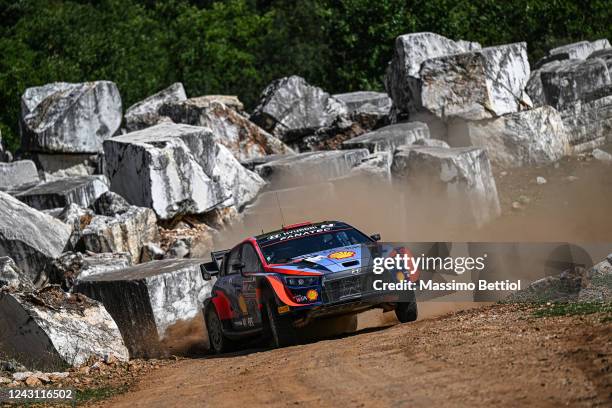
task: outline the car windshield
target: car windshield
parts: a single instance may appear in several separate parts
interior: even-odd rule
[[[324,232],[302,237],[273,242],[260,242],[260,247],[265,258],[269,264],[284,263],[289,261],[294,258],[304,255],[339,247],[371,242],[369,238],[357,230],[351,228],[346,230]]]

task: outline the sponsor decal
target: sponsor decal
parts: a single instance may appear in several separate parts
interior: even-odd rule
[[[307,297],[309,301],[313,302],[317,300],[318,298],[318,292],[315,290],[311,289],[306,293],[306,297]]]
[[[248,314],[248,308],[245,299],[243,295],[240,295],[238,299],[239,306],[240,310],[244,315]]]
[[[277,241],[275,240],[283,241],[289,239],[301,237],[324,232],[330,232],[334,227],[334,223],[324,224],[319,225],[307,226],[301,228],[293,229],[287,231],[276,233],[267,237],[266,240],[269,241]]]
[[[355,256],[356,253],[353,251],[337,251],[328,255],[328,258],[336,260],[346,259]]]
[[[290,310],[289,306],[285,305],[281,306],[280,305],[277,309],[279,314],[281,314],[288,313]]]

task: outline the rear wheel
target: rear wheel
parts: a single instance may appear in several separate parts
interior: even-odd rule
[[[270,296],[265,305],[268,329],[268,333],[272,341],[272,345],[277,348],[295,345],[297,342],[297,337],[295,329],[293,326],[293,322],[290,316],[285,316],[279,315],[277,304],[273,296]]]
[[[402,302],[398,303],[395,309],[395,313],[398,320],[402,323],[411,322],[416,320],[418,316],[418,310],[416,301],[411,302]]]
[[[224,353],[233,350],[234,343],[223,334],[222,325],[221,321],[213,307],[208,307],[206,310],[206,324],[209,340],[211,350],[218,354]]]

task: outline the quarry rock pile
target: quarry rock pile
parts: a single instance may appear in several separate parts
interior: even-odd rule
[[[277,216],[281,205],[285,212],[300,215],[303,209],[346,190],[352,181],[368,180],[369,185],[391,186],[398,200],[425,219],[483,227],[501,214],[495,176],[504,169],[555,164],[566,156],[587,153],[596,160],[609,161],[609,153],[598,148],[612,140],[612,49],[608,40],[584,41],[555,48],[531,67],[527,58],[528,44],[521,42],[491,46],[425,32],[400,35],[395,41],[384,82],[385,90],[362,90],[332,94],[295,75],[271,80],[255,106],[245,106],[236,95],[188,95],[182,83],[175,83],[129,107],[124,113],[118,87],[111,81],[75,83],[58,82],[25,89],[21,99],[21,147],[13,155],[0,140],[0,348],[29,369],[44,369],[112,355],[119,359],[167,356],[205,345],[202,308],[214,281],[204,281],[200,269],[218,239],[237,221],[250,222],[256,205],[267,215]],[[540,293],[542,288],[572,289],[570,299],[609,300],[610,265],[604,261],[593,268],[534,283],[528,293]],[[547,180],[539,176],[534,182],[543,186]]]

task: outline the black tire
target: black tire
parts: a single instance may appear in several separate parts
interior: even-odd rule
[[[228,352],[234,349],[234,343],[223,334],[221,321],[217,314],[213,306],[207,308],[205,316],[210,348],[213,351],[217,354],[220,354]]]
[[[405,323],[410,322],[417,320],[418,314],[417,302],[401,302],[396,305],[395,312],[397,318],[401,323]]]
[[[274,298],[270,296],[265,305],[267,321],[267,331],[271,340],[272,346],[276,348],[285,347],[297,344],[297,334],[290,316],[283,316],[278,314],[277,304]]]

